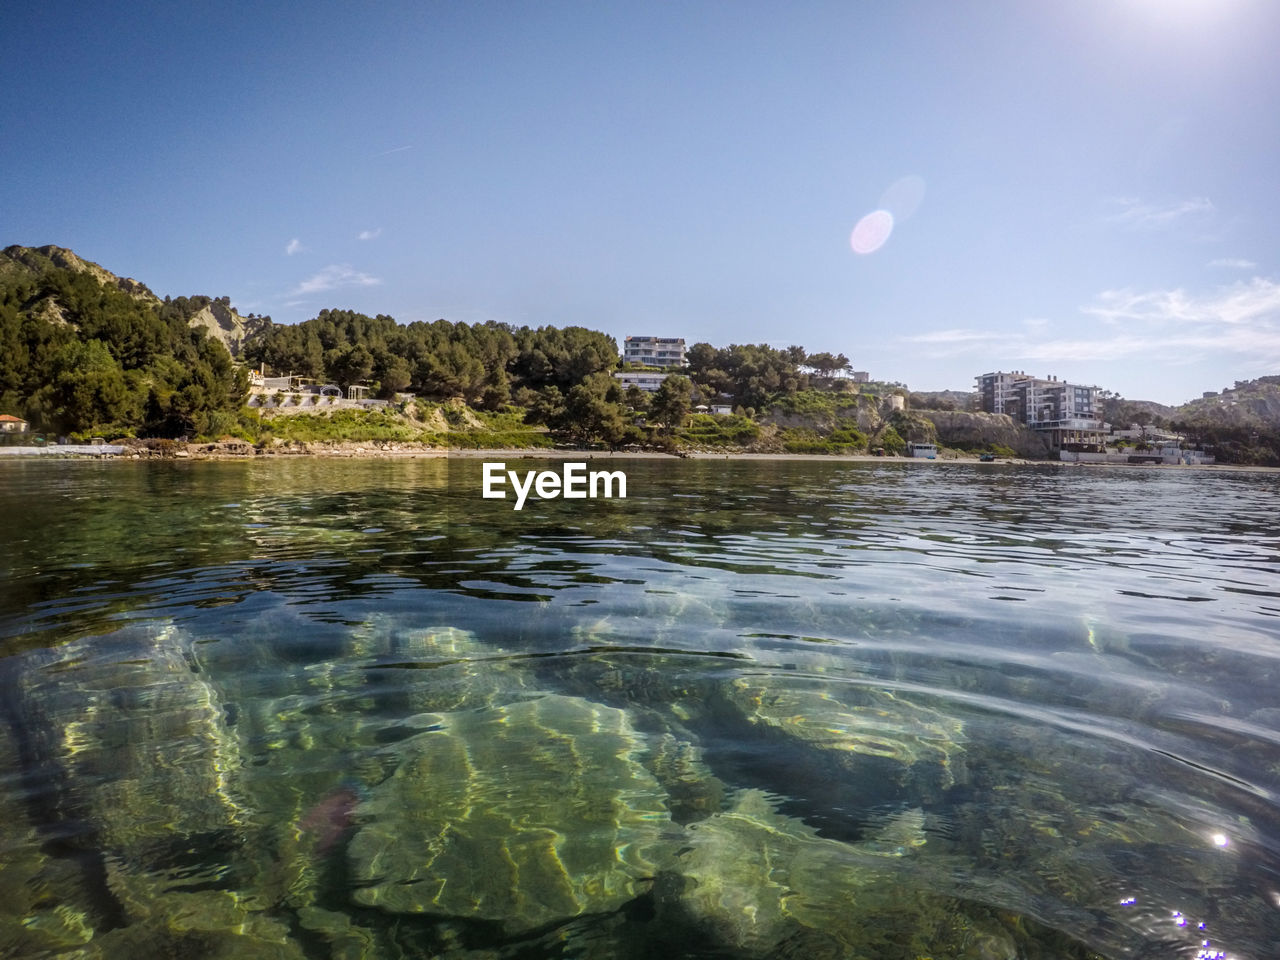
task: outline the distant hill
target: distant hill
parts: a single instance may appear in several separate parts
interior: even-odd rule
[[[246,342],[269,328],[273,325],[270,317],[242,316],[230,305],[229,298],[213,299],[205,297],[187,298],[192,305],[203,304],[188,320],[189,326],[205,330],[206,335],[221,342],[233,357],[241,359]]]
[[[203,297],[160,300],[144,283],[117,275],[67,249],[51,245],[37,248],[10,245],[0,253],[0,412],[25,418],[36,431],[65,436],[126,436],[141,432],[154,436],[221,435],[238,428],[248,377],[235,367],[230,349],[239,350],[249,325],[270,325],[269,319],[241,318],[225,302]]]
[[[1280,466],[1280,376],[1265,376],[1251,381],[1238,381],[1234,388],[1226,390],[1215,396],[1195,400],[1181,406],[1171,420],[1171,425],[1194,442],[1212,449],[1219,459],[1226,462]]]
[[[1179,408],[1145,400],[1130,400],[1119,397],[1105,397],[1100,403],[1102,419],[1120,429],[1124,429],[1135,423],[1142,425],[1147,424],[1166,425],[1168,421],[1177,416]]]
[[[0,252],[0,284],[21,279],[35,280],[48,270],[64,270],[89,276],[100,284],[117,289],[140,302],[157,305],[179,303],[178,308],[190,326],[203,329],[208,336],[221,342],[233,357],[239,357],[247,340],[271,325],[270,317],[241,316],[230,304],[229,298],[216,299],[205,296],[162,300],[141,281],[120,277],[96,263],[81,258],[71,250],[52,245],[35,248],[13,245]],[[37,311],[46,319],[54,323],[66,322],[65,311],[54,296],[36,304]]]
[[[47,245],[36,248],[13,245],[0,252],[0,282],[21,277],[34,278],[51,269],[63,269],[90,275],[101,284],[112,286],[140,300],[159,303],[160,299],[144,284],[130,278],[121,278],[95,263],[82,259],[71,250],[52,245]]]
[[[1254,421],[1274,427],[1280,427],[1280,376],[1264,376],[1251,381],[1238,381],[1234,387],[1214,396],[1194,400],[1177,408],[1177,415],[1183,417],[1202,417],[1228,424],[1250,423]]]

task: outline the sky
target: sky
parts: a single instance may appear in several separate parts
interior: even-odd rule
[[[0,16],[0,246],[58,244],[166,295],[230,296],[236,308],[293,324],[331,307],[412,320],[587,326],[613,335],[683,336],[688,343],[763,343],[845,353],[855,369],[920,390],[971,390],[978,374],[1009,369],[1096,385],[1131,398],[1174,404],[1280,369],[1280,9],[1273,0],[903,0],[899,2],[561,2],[262,3],[3,4]]]

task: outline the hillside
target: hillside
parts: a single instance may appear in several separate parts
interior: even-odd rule
[[[35,279],[47,271],[56,269],[86,274],[102,284],[116,288],[139,300],[159,303],[160,299],[144,284],[131,278],[121,278],[95,263],[82,259],[71,250],[51,245],[36,248],[13,245],[0,252],[0,283],[21,279]]]
[[[117,437],[142,433],[155,436],[220,435],[236,428],[248,378],[238,369],[219,338],[205,337],[202,324],[191,322],[212,303],[208,298],[161,300],[142,282],[118,276],[64,248],[11,246],[0,253],[0,412],[25,418],[35,431],[65,436],[103,435]]]
[[[186,321],[192,328],[203,330],[207,336],[220,342],[234,358],[241,359],[247,343],[273,326],[270,317],[242,316],[229,304],[229,297],[211,301],[206,296],[189,299],[191,306],[205,304]]]
[[[1100,405],[1102,418],[1119,429],[1123,429],[1134,423],[1164,425],[1177,416],[1179,408],[1158,403],[1153,401],[1131,400],[1116,396],[1102,398]]]
[[[1265,376],[1252,381],[1239,381],[1234,387],[1218,395],[1192,401],[1178,408],[1170,419],[1171,426],[1188,437],[1195,444],[1207,446],[1224,462],[1280,466],[1280,376]]]
[[[170,298],[160,299],[145,284],[131,278],[122,278],[96,263],[81,258],[71,250],[52,245],[35,248],[13,245],[0,252],[0,284],[24,280],[35,281],[49,270],[62,270],[91,277],[101,285],[119,290],[142,303],[158,305],[175,303]],[[191,327],[204,330],[206,335],[221,342],[233,357],[239,358],[246,342],[272,324],[270,318],[240,315],[230,304],[229,298],[214,299],[204,296],[178,298],[179,310]],[[55,298],[46,298],[36,307],[43,317],[55,323],[66,322],[65,311]]]
[[[1192,401],[1176,409],[1176,417],[1200,417],[1228,424],[1236,424],[1256,422],[1274,427],[1280,427],[1280,376],[1265,376],[1252,381],[1238,381],[1234,388],[1226,390],[1217,395]]]

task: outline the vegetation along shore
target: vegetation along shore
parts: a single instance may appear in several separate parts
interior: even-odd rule
[[[120,277],[64,248],[10,246],[0,253],[0,438],[9,445],[100,444],[139,459],[265,456],[427,456],[492,451],[547,456],[588,451],[596,455],[902,456],[912,444],[936,444],[939,457],[1044,460],[1053,456],[1040,435],[1005,415],[978,411],[976,394],[964,391],[914,392],[901,382],[853,381],[846,356],[794,346],[693,344],[684,366],[651,392],[623,384],[616,374],[644,371],[621,361],[614,338],[583,327],[414,322],[331,308],[298,325],[276,325],[267,317],[238,314],[227,297],[159,297],[140,281]],[[1214,454],[1219,464],[1280,465],[1280,377],[1263,377],[1177,408],[1105,395],[1102,416],[1114,425],[1154,425]],[[1117,441],[1141,452],[1141,436]]]

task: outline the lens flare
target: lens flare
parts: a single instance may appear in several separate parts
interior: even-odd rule
[[[908,175],[897,180],[883,193],[879,204],[880,208],[890,211],[898,223],[904,222],[914,214],[923,201],[926,187],[924,179],[917,175]]]
[[[864,255],[872,253],[882,247],[892,232],[894,221],[893,215],[886,210],[875,210],[861,218],[851,233],[850,244],[853,251],[858,254]]]

